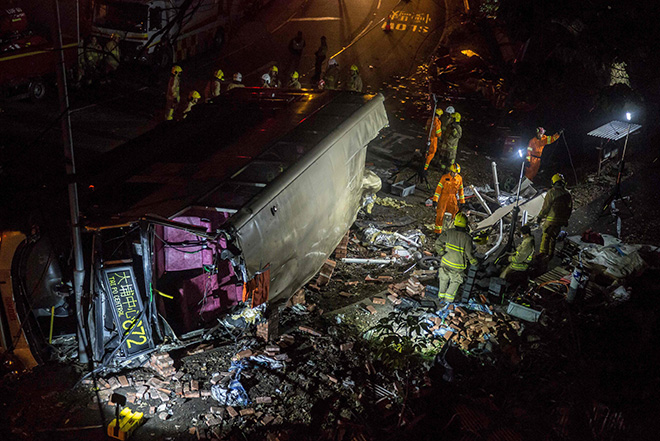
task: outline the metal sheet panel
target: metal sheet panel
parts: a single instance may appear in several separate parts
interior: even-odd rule
[[[330,107],[315,117],[320,131],[324,125],[333,129],[308,153],[268,186],[259,197],[250,202],[229,219],[228,223],[235,228],[235,236],[246,263],[248,276],[252,277],[270,265],[271,272],[270,300],[291,294],[314,276],[337,245],[356,217],[362,194],[362,184],[367,144],[388,124],[383,95],[376,95],[356,109],[351,116],[338,126],[332,124],[335,119],[334,113],[348,110],[338,102],[336,108]]]
[[[502,218],[510,213],[516,204],[511,204],[499,208],[491,215],[477,224],[477,230],[481,230],[493,226]],[[543,193],[532,198],[524,202],[521,202],[519,206],[520,212],[527,211],[530,217],[536,217],[542,208],[545,196],[547,192],[543,192]]]
[[[636,131],[641,128],[641,125],[614,120],[589,132],[588,135],[592,136],[616,141],[624,137],[628,134]]]

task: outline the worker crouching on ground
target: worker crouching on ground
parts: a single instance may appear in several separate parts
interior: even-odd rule
[[[539,126],[536,130],[536,136],[529,141],[527,149],[527,154],[525,168],[525,177],[531,181],[535,178],[540,168],[542,154],[544,147],[556,141],[563,132],[563,129],[549,137],[545,135],[545,129]]]
[[[552,178],[552,187],[546,194],[542,208],[538,216],[538,222],[543,224],[543,232],[540,247],[540,253],[539,257],[541,261],[549,261],[553,256],[557,237],[561,231],[561,227],[568,225],[568,221],[572,213],[573,205],[572,196],[565,187],[566,183],[563,175],[559,174],[555,174]]]
[[[333,90],[337,88],[338,83],[339,71],[339,66],[337,61],[335,58],[331,58],[328,62],[328,65],[325,74],[323,78],[324,84],[325,89]]]
[[[453,220],[459,210],[458,203],[463,204],[465,203],[464,191],[462,178],[460,175],[460,164],[454,164],[450,167],[450,171],[441,177],[439,181],[434,195],[432,199],[426,201],[427,206],[435,206],[437,210],[434,232],[438,234],[442,233],[444,218],[446,212],[451,213]],[[458,202],[456,196],[458,193]]]
[[[443,130],[439,155],[440,157],[440,166],[441,170],[448,168],[455,163],[455,161],[457,154],[458,143],[462,135],[462,128],[460,124],[461,118],[461,113],[455,112],[450,115],[447,126]]]
[[[277,66],[273,65],[270,70],[268,74],[270,77],[269,87],[272,88],[281,88],[281,81],[280,81],[278,76],[279,74],[279,70]]]
[[[222,91],[222,87],[225,79],[224,74],[222,70],[218,69],[219,70],[214,71],[212,77],[207,84],[205,91],[205,100],[208,101],[219,96]]]
[[[521,227],[521,231],[523,238],[522,242],[518,246],[513,254],[508,257],[509,265],[500,273],[500,278],[510,281],[528,270],[533,258],[535,249],[535,243],[534,238],[531,234],[531,230],[528,224]]]
[[[302,88],[301,84],[299,80],[299,75],[297,71],[294,71],[291,75],[288,83],[287,86],[288,89],[292,89],[299,90]]]
[[[194,90],[189,93],[187,102],[186,107],[183,112],[182,117],[184,120],[188,115],[189,113],[192,109],[198,102],[201,97],[201,95],[196,91]]]
[[[174,65],[171,70],[171,75],[168,84],[166,95],[166,120],[173,120],[175,110],[178,105],[180,101],[180,77],[182,72],[182,68],[178,65]]]
[[[454,223],[454,228],[450,228],[439,236],[435,243],[435,251],[441,258],[441,263],[438,274],[439,280],[439,300],[446,302],[453,302],[459,287],[463,282],[465,278],[465,274],[468,264],[477,265],[478,261],[474,256],[473,244],[471,236],[467,233],[467,216],[463,213],[457,213]]]

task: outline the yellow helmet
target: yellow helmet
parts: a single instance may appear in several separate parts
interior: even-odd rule
[[[435,112],[436,114],[436,115],[440,116],[444,113],[442,109],[441,108],[437,108]]]
[[[296,71],[295,71],[291,74],[291,78],[295,80],[297,80],[299,77],[299,73]]]
[[[460,122],[461,120],[461,114],[458,112],[454,112],[452,115],[452,116],[456,122]]]
[[[171,73],[174,75],[182,72],[182,68],[179,66],[178,65],[174,65],[171,70]]]
[[[552,183],[553,185],[561,181],[561,182],[565,182],[565,179],[563,175],[559,173],[556,174],[552,176]]]
[[[450,170],[451,172],[460,173],[461,169],[459,164],[457,163],[455,163],[450,166]]]
[[[358,70],[358,69],[357,65],[353,64],[350,69],[352,71],[353,71],[357,72]]]
[[[222,70],[220,69],[218,69],[218,70],[214,72],[214,78],[218,79],[219,80],[224,80],[224,74]]]
[[[201,96],[198,91],[194,90],[189,93],[189,99],[200,99],[201,97]]]
[[[279,71],[277,66],[273,65],[271,69],[272,72],[274,72],[278,73]]]
[[[460,227],[465,228],[467,225],[468,220],[466,215],[464,213],[460,212],[456,214],[454,221],[454,226],[456,227]]]

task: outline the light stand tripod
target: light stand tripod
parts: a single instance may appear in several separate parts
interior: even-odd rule
[[[522,183],[522,179],[524,174],[524,168],[525,162],[523,154],[523,149],[518,150],[518,154],[523,160],[521,162],[521,167],[518,186],[517,189],[515,206],[513,208],[511,212],[511,219],[509,235],[508,241],[498,256],[495,261],[497,262],[500,258],[510,252],[513,248],[517,223],[518,218],[520,210],[519,206],[520,192]]]

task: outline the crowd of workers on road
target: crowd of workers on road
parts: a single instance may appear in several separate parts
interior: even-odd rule
[[[426,201],[426,205],[436,210],[434,232],[438,235],[435,244],[435,251],[441,258],[439,272],[439,300],[445,302],[453,302],[460,286],[464,282],[469,265],[478,265],[473,241],[469,231],[467,215],[461,211],[461,206],[465,204],[464,188],[461,167],[456,161],[458,145],[463,132],[460,124],[461,116],[451,105],[444,110],[436,106],[428,126],[429,132],[426,155],[419,174],[423,179],[427,179],[429,167],[435,157],[438,164],[438,168],[442,173],[433,196]],[[537,217],[537,223],[542,226],[542,235],[539,253],[535,255],[536,245],[530,224],[522,225],[519,230],[522,236],[522,240],[515,249],[503,256],[505,265],[499,276],[509,283],[526,277],[531,266],[535,262],[541,267],[546,266],[554,254],[556,241],[562,227],[567,225],[573,209],[572,197],[566,186],[565,178],[557,172],[552,178],[552,186],[545,196],[543,206]],[[536,136],[529,141],[525,158],[524,171],[525,178],[533,181],[539,171],[542,153],[545,146],[554,142],[562,135],[563,129],[550,137],[546,136],[543,127],[537,127]],[[446,223],[454,226],[443,230]]]
[[[258,87],[272,89],[302,90],[303,86],[299,72],[300,60],[306,45],[302,32],[298,32],[290,41],[288,47],[290,53],[284,70],[285,80],[281,80],[280,68],[275,64],[271,65],[268,71],[261,75]],[[180,95],[182,67],[178,65],[173,65],[166,93],[166,101],[165,120],[184,120],[193,107],[202,97],[200,93],[195,90],[190,91],[187,101],[182,104]],[[327,55],[327,39],[323,36],[320,40],[320,44],[315,54],[315,70],[308,87],[312,89],[326,89],[331,90],[340,89],[341,85],[340,78],[341,73],[337,58],[329,58],[326,68],[323,73],[323,63]],[[234,73],[230,83],[225,80],[224,72],[220,69],[215,69],[204,90],[204,101],[207,102],[237,87],[245,87],[242,74],[238,72]],[[350,66],[343,89],[360,93],[364,91],[364,85],[358,66],[354,64]]]

